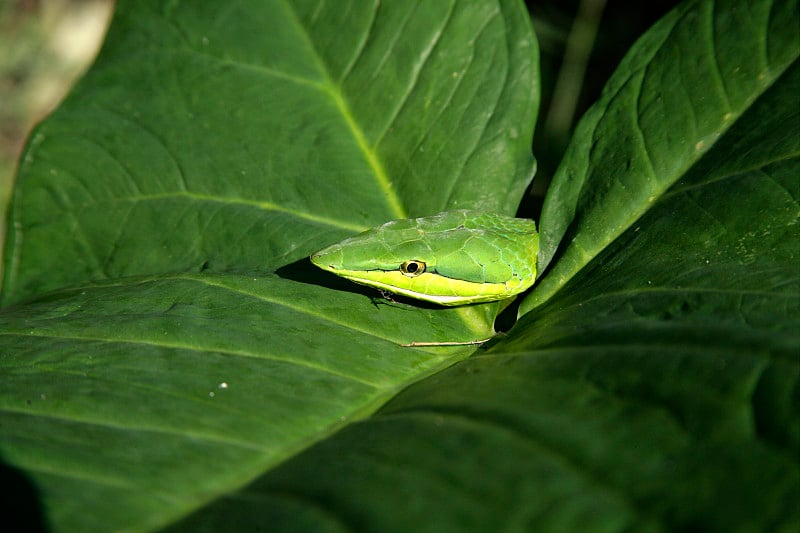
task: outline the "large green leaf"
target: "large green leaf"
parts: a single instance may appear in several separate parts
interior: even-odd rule
[[[658,22],[627,55],[605,88],[601,100],[584,116],[547,195],[540,222],[541,230],[540,271],[550,266],[550,271],[519,309],[523,313],[544,302],[602,250],[636,222],[734,125],[743,123],[756,128],[763,126],[744,116],[756,100],[776,82],[798,55],[798,10],[797,1],[761,1],[744,3],[733,0],[721,2],[686,2]],[[723,160],[734,172],[771,158],[769,149],[758,158],[742,145],[731,161],[712,156],[709,164],[719,166]],[[787,98],[772,119],[779,122],[768,127],[791,127],[790,121],[796,111],[796,99]],[[781,138],[792,142],[791,134]]]
[[[307,256],[318,247],[389,219],[467,206],[513,214],[532,173],[530,142],[535,112],[535,45],[525,11],[515,2],[354,2],[349,5],[311,1],[202,3],[174,4],[156,1],[121,3],[99,60],[61,108],[34,133],[25,154],[16,189],[6,255],[3,301],[10,304],[53,289],[90,280],[191,271],[264,273]]]
[[[157,18],[122,4],[103,56],[71,98],[33,139],[16,193],[5,298],[14,304],[1,312],[3,392],[0,396],[0,454],[36,483],[49,520],[62,529],[146,528],[172,523],[183,530],[405,531],[522,530],[543,531],[796,530],[800,524],[800,334],[800,110],[800,43],[797,0],[771,1],[687,2],[659,23],[633,49],[582,124],[548,196],[542,219],[544,277],[522,308],[528,311],[504,340],[447,370],[422,379],[467,354],[437,348],[428,353],[397,347],[398,341],[475,339],[495,310],[490,306],[455,311],[370,303],[365,292],[306,271],[297,260],[318,244],[401,211],[417,214],[462,204],[510,212],[528,176],[533,44],[519,6],[503,3],[496,17],[481,16],[470,1],[447,10],[440,43],[463,11],[480,20],[448,54],[475,43],[471,68],[508,68],[502,76],[484,73],[459,114],[457,90],[426,129],[410,122],[428,117],[422,86],[470,77],[430,58],[410,82],[421,101],[401,136],[389,141],[403,110],[381,137],[378,110],[400,76],[374,75],[375,62],[346,90],[357,65],[329,50],[352,38],[360,9],[340,3],[330,13],[276,5],[302,24],[311,57],[328,71],[317,94],[332,110],[322,117],[308,101],[241,116],[218,109],[213,122],[199,104],[181,119],[198,83],[229,91],[207,68],[271,60],[292,78],[306,79],[289,24],[253,14],[190,14],[191,5]],[[115,232],[106,257],[99,252],[108,218],[126,212],[111,202],[74,220],[95,231],[95,254],[85,261],[65,229],[46,225],[63,196],[64,159],[96,179],[70,192],[100,194],[114,182],[105,173],[135,165],[156,166],[157,156],[113,153],[115,166],[80,155],[82,137],[98,119],[62,130],[51,149],[43,132],[92,109],[90,103],[112,94],[140,125],[144,111],[123,105],[145,88],[131,83],[129,75],[162,61],[169,65],[141,84],[159,87],[177,78],[182,97],[150,112],[153,136],[185,148],[200,164],[170,152],[177,174],[212,188],[201,195],[178,194],[179,213],[155,205],[128,233]],[[378,8],[358,57],[369,57],[370,38],[384,45],[381,64],[419,60],[404,48],[425,42],[405,29],[417,18],[380,19],[409,2],[388,2]],[[203,65],[187,85],[184,60],[167,62],[163,45],[213,47],[212,20],[232,33],[227,53],[187,54]],[[244,25],[269,23],[278,49],[250,47]],[[285,141],[252,149],[240,129],[251,121]],[[244,150],[249,189],[238,190],[225,162]],[[488,117],[473,146],[461,144],[465,116]],[[723,125],[713,119],[722,107],[709,95],[725,86],[731,114]],[[201,122],[214,147],[174,124]],[[126,150],[116,127],[93,142]],[[441,2],[424,2],[414,12],[430,24]],[[288,172],[295,155],[317,172]],[[25,254],[48,255],[53,276]],[[253,251],[245,238],[252,231],[266,245]],[[439,139],[434,154],[418,139]],[[281,97],[295,102],[301,91],[296,86]],[[155,106],[153,94],[143,94],[139,106]],[[360,179],[333,170],[352,165]],[[326,139],[344,151],[316,149]],[[448,174],[431,174],[439,165],[454,165]],[[310,148],[293,134],[309,131]],[[336,135],[315,134],[342,123]]]
[[[480,339],[491,335],[496,304],[462,309],[425,308],[398,303],[373,304],[372,294],[312,268],[306,257],[316,250],[354,232],[389,219],[467,206],[512,214],[532,176],[531,139],[537,104],[536,48],[527,14],[519,1],[487,2],[120,2],[100,58],[62,106],[33,133],[17,178],[6,245],[0,359],[0,455],[37,486],[49,521],[57,530],[143,529],[160,526],[237,487],[346,424],[368,415],[403,387],[465,357],[472,348],[419,350],[400,347],[401,342]]]

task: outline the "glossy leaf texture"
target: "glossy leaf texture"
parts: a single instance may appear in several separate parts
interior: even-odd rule
[[[530,145],[537,106],[537,48],[525,7],[516,1],[371,2],[241,1],[227,3],[120,1],[100,57],[62,105],[31,135],[17,179],[5,248],[0,336],[0,455],[6,469],[33,486],[46,523],[54,530],[145,530],[161,527],[228,493],[349,423],[367,416],[404,387],[468,355],[473,348],[404,348],[401,342],[477,340],[490,336],[495,304],[458,310],[375,300],[378,295],[311,267],[310,253],[365,228],[397,217],[430,214],[449,208],[470,207],[512,214],[532,176]]]
[[[58,111],[34,133],[25,154],[12,206],[12,226],[6,247],[3,300],[7,304],[83,281],[168,272],[200,271],[261,273],[308,256],[315,248],[390,219],[426,215],[463,206],[513,214],[532,173],[530,141],[536,108],[535,46],[526,12],[517,2],[370,2],[330,3],[299,0],[295,2],[232,2],[224,6],[171,2],[121,3],[98,62]]]
[[[371,418],[350,426],[175,526],[179,531],[267,528],[298,531],[796,531],[800,526],[800,244],[800,64],[797,57],[797,2],[768,3],[771,18],[762,35],[769,48],[792,57],[719,136],[625,229],[519,321],[506,338],[470,358],[403,391]],[[742,22],[726,28],[731,43],[746,43],[751,29],[750,2],[694,2],[680,7],[666,21],[694,20],[716,10],[716,16]],[[563,164],[568,168],[588,164],[598,144],[576,142]],[[670,55],[674,68],[705,64],[703,49]],[[616,120],[639,113],[636,99],[615,106]],[[661,131],[661,139],[695,139],[691,129]],[[649,48],[653,35],[646,35],[630,54],[660,54]],[[681,31],[668,32],[660,46],[668,48],[685,39]],[[552,276],[578,238],[554,258]],[[736,49],[744,69],[753,46]],[[592,176],[614,176],[609,166],[592,170]],[[597,195],[597,209],[604,208],[609,196]],[[682,103],[666,115],[682,115]],[[607,212],[622,208],[615,200]],[[653,30],[663,36],[663,22]]]
[[[772,87],[789,83],[787,69],[797,61],[800,37],[798,33],[798,3],[794,0],[745,2],[728,0],[720,2],[685,1],[648,31],[629,52],[604,89],[602,97],[582,119],[547,194],[540,221],[541,237],[539,268],[549,273],[520,307],[521,314],[545,302],[594,257],[630,227],[722,141],[732,142],[730,129],[760,128],[761,124],[751,122],[751,109]],[[710,154],[706,162],[728,165],[733,172],[771,158],[769,150],[750,155],[751,147],[741,147],[742,152]],[[786,127],[796,108],[796,99],[783,100],[773,117]],[[792,141],[789,131],[782,132],[781,144]],[[722,159],[734,155],[733,162]]]

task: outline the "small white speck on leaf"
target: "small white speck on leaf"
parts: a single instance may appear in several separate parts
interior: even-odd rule
[[[227,389],[228,387],[228,383],[226,382],[220,382],[218,386],[219,389]]]
[[[211,391],[207,394],[212,398],[215,397],[215,392]]]

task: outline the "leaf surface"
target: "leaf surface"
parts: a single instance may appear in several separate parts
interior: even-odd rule
[[[545,302],[604,248],[629,228],[665,194],[697,166],[706,153],[722,140],[733,143],[729,129],[739,125],[739,131],[763,126],[753,121],[752,108],[774,84],[786,84],[786,70],[797,61],[800,39],[797,25],[798,3],[793,1],[741,3],[727,0],[723,2],[685,2],[662,19],[636,43],[607,84],[600,99],[582,119],[549,190],[540,220],[541,238],[539,270],[550,270],[520,307],[520,315]],[[762,125],[784,128],[780,145],[797,143],[791,135],[797,102],[788,97],[769,119],[777,124]],[[756,154],[744,154],[733,149],[730,155],[718,151],[701,163],[707,166],[730,165],[733,172],[752,166]],[[770,158],[769,150],[761,149],[757,162]]]
[[[525,13],[518,4],[438,2],[434,4],[355,2],[343,11],[340,4],[240,2],[217,6],[122,2],[98,62],[61,108],[34,133],[25,154],[12,207],[12,223],[6,249],[3,299],[6,304],[83,281],[189,271],[268,272],[305,257],[323,245],[393,218],[425,215],[465,206],[512,214],[531,176],[530,140],[535,109],[535,46]]]

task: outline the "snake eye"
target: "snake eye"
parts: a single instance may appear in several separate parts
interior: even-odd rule
[[[404,262],[400,265],[400,269],[401,273],[409,277],[414,277],[419,275],[425,272],[426,266],[424,262],[416,260],[410,260]]]

